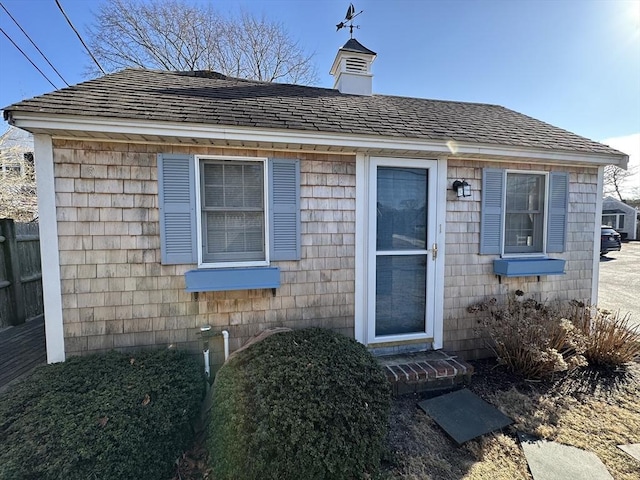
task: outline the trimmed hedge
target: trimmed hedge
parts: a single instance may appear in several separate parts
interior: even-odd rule
[[[0,479],[46,480],[51,479],[156,479],[169,478],[174,462],[193,438],[192,422],[198,414],[204,391],[204,380],[196,358],[181,352],[162,350],[127,355],[114,352],[83,357],[74,357],[65,362],[41,367],[25,380],[0,397]]]
[[[377,472],[386,431],[390,401],[390,388],[381,368],[366,348],[354,340],[327,330],[319,329],[306,329],[275,334],[237,354],[219,370],[214,387],[208,445],[215,480],[256,479],[300,480],[329,479],[333,480],[363,478]]]

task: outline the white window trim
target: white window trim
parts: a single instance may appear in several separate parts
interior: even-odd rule
[[[501,258],[538,258],[542,256],[547,256],[547,227],[549,203],[549,171],[543,171],[506,169],[505,169],[504,174],[504,185],[502,201],[502,210],[501,227],[502,231]],[[505,246],[506,232],[505,234],[507,209],[506,208],[507,184],[507,177],[509,173],[520,174],[543,175],[545,183],[544,188],[543,224],[542,239],[542,252],[521,252],[505,253]]]
[[[269,166],[268,158],[262,157],[224,156],[200,155],[194,155],[195,186],[196,212],[196,230],[197,244],[198,268],[224,268],[247,267],[270,266],[269,254],[270,250],[269,225],[270,214],[269,209],[269,174],[268,170]],[[202,214],[200,184],[200,164],[202,160],[209,160],[238,161],[247,162],[251,161],[263,163],[263,182],[264,188],[263,194],[265,239],[265,260],[261,261],[233,262],[203,262],[202,221]]]

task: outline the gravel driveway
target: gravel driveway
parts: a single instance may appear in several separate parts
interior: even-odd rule
[[[622,243],[622,249],[618,252],[611,252],[600,258],[600,267],[598,301],[599,307],[614,311],[619,310],[623,313],[630,313],[632,323],[640,327],[640,241]]]

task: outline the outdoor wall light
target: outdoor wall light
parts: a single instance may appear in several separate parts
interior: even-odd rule
[[[467,197],[471,196],[471,192],[470,185],[464,180],[456,180],[453,184],[453,188],[452,188],[456,193],[458,198],[463,197]]]

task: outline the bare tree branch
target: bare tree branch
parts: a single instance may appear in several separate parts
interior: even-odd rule
[[[312,61],[313,55],[308,53],[293,39],[281,24],[243,11],[238,17],[222,17],[209,5],[189,4],[182,0],[106,0],[95,15],[95,22],[89,30],[90,46],[96,57],[107,71],[114,71],[127,67],[137,67],[168,70],[214,70],[226,75],[249,79],[307,84],[317,83],[319,77]],[[89,64],[88,73],[94,75],[99,72]]]
[[[603,189],[605,195],[615,195],[621,201],[626,201],[623,197],[622,192],[628,179],[635,174],[635,168],[630,168],[625,170],[613,165],[607,165],[604,170]]]

